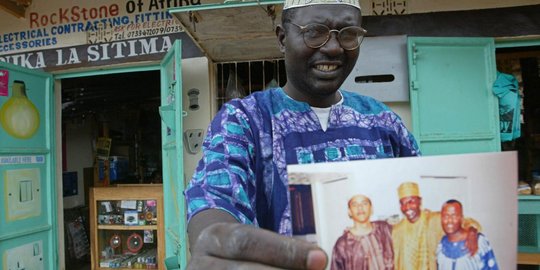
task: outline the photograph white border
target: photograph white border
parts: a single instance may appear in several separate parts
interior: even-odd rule
[[[440,212],[443,203],[449,199],[458,199],[463,205],[464,215],[478,221],[482,227],[482,232],[491,243],[500,269],[515,269],[517,262],[517,170],[517,152],[500,152],[496,153],[467,154],[356,161],[294,165],[288,166],[289,184],[310,183],[312,188],[316,233],[315,240],[327,253],[331,258],[331,251],[337,238],[343,234],[344,229],[353,225],[347,214],[347,202],[353,195],[362,194],[371,198],[373,209],[372,220],[383,220],[389,218],[403,218],[399,205],[397,189],[402,182],[418,182],[422,204],[422,208]]]

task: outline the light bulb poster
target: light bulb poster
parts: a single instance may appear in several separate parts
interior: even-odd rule
[[[18,139],[29,139],[36,133],[39,127],[40,119],[39,111],[33,102],[27,97],[25,81],[15,80],[12,85],[12,92],[10,97],[0,108],[0,124],[7,134]]]
[[[13,149],[17,148],[34,149],[41,149],[49,147],[46,142],[49,137],[47,135],[50,130],[53,110],[52,97],[53,97],[51,79],[50,75],[35,71],[20,70],[16,68],[7,68],[5,69],[0,69],[0,72],[4,71],[8,74],[7,95],[0,95],[0,149]]]

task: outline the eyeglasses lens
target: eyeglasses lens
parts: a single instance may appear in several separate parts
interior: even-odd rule
[[[326,42],[328,38],[330,33],[330,29],[327,27],[323,25],[317,24],[311,24],[306,26],[304,33],[304,39],[307,45],[311,47],[319,47]]]
[[[330,37],[331,30],[326,26],[321,24],[310,24],[304,27],[303,31],[305,43],[310,47],[314,48],[318,48],[322,46],[327,42]],[[363,37],[363,32],[361,28],[353,26],[349,26],[341,29],[338,34],[338,39],[342,47],[347,50],[351,50],[358,47]]]
[[[363,33],[362,33],[360,28],[354,27],[348,27],[341,29],[339,33],[339,39],[341,46],[345,49],[354,49],[359,46],[360,42],[363,37]]]

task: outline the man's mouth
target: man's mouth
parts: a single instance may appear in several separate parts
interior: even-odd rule
[[[405,212],[405,215],[409,217],[413,217],[415,214],[416,213],[412,210],[409,210]]]
[[[336,65],[317,65],[314,67],[318,70],[325,72],[333,71],[337,69],[339,67]]]

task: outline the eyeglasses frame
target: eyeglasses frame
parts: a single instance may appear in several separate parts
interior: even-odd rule
[[[348,51],[357,49],[361,44],[363,40],[363,39],[367,33],[367,30],[359,26],[349,26],[342,28],[339,30],[335,29],[331,29],[327,26],[323,24],[315,23],[310,23],[303,26],[292,22],[287,22],[289,23],[296,26],[300,28],[304,42],[308,47],[315,49],[323,47],[330,39],[331,35],[332,32],[336,32],[336,38],[338,42],[343,49]],[[317,46],[312,46],[308,45],[305,39],[304,35],[306,30],[305,29],[310,25],[320,25],[324,26],[329,29],[329,31],[326,39],[321,45]],[[358,43],[358,45],[352,48],[347,49],[343,47],[339,38],[339,35],[343,29],[350,28],[352,28],[351,27],[360,29],[361,33],[362,33],[359,37],[363,37],[362,38]]]

